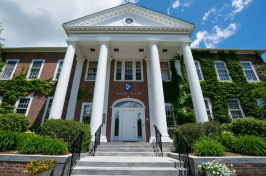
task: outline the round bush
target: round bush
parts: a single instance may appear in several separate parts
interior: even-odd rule
[[[195,155],[200,156],[224,156],[225,152],[225,149],[220,142],[216,141],[209,137],[204,137],[204,136],[197,140],[194,146],[194,151]]]
[[[266,143],[263,138],[255,136],[245,135],[246,136],[242,136],[236,137],[236,138],[233,144],[233,148],[236,153],[244,154],[254,156],[266,156]]]
[[[24,132],[28,130],[30,122],[29,117],[28,119],[25,115],[14,113],[8,113],[10,114],[6,114],[0,115],[0,130],[8,130],[16,132]]]
[[[70,144],[79,133],[80,131],[84,131],[85,133],[83,136],[82,148],[82,152],[86,152],[89,151],[89,147],[91,140],[91,135],[90,126],[87,124],[79,122],[72,120],[52,119],[45,122],[44,122],[43,126],[42,126],[40,134],[44,136],[49,136],[55,138],[62,139],[69,144]]]
[[[0,152],[6,152],[4,151],[14,150],[16,147],[16,136],[14,132],[8,131],[0,131]]]
[[[254,135],[259,136],[266,137],[266,122],[262,120],[258,120],[254,118],[250,117],[245,117],[247,118],[238,118],[233,121],[231,125],[231,130],[234,134],[239,135]]]

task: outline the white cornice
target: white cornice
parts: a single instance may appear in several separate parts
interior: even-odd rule
[[[261,55],[265,53],[266,51],[266,49],[238,49],[222,48],[191,48],[192,51],[210,51],[212,53],[216,53],[220,51],[225,51],[223,52],[228,53],[229,51],[233,51],[237,54],[257,54]]]
[[[9,47],[11,48],[7,47],[4,47],[0,50],[3,52],[66,52],[67,48],[68,47],[13,47],[15,48]]]

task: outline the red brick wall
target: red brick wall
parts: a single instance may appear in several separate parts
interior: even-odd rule
[[[28,163],[20,162],[0,162],[0,176],[24,176],[24,172],[23,172],[25,169],[25,165]]]
[[[242,164],[234,164],[234,167],[236,171],[237,176],[265,176],[266,170],[266,164],[259,164],[249,163],[246,163]]]
[[[137,99],[143,102],[146,108],[145,107],[145,112],[146,136],[146,140],[148,143],[150,136],[150,123],[149,110],[148,93],[147,72],[146,67],[146,63],[144,60],[142,61],[143,65],[143,80],[142,82],[122,81],[114,81],[115,60],[112,60],[111,64],[110,81],[109,97],[108,104],[107,125],[107,138],[110,142],[111,132],[112,112],[112,108],[110,108],[116,100],[118,100],[124,98],[132,98]],[[116,92],[131,92],[136,93],[134,92],[139,92],[142,94],[140,95],[134,95],[136,94],[130,95],[117,95]],[[132,83],[132,90],[130,91],[126,91],[125,88],[125,83]]]

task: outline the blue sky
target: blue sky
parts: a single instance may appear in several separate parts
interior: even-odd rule
[[[197,28],[191,38],[193,42],[191,47],[210,48],[208,47],[221,48],[232,48],[255,49],[266,49],[266,31],[265,14],[266,0],[77,0],[79,1],[70,0],[0,0],[0,20],[3,24],[4,30],[0,36],[7,39],[4,43],[6,47],[44,46],[66,46],[66,36],[62,28],[62,23],[103,10],[128,2],[131,2],[144,7],[196,24]],[[262,57],[266,62],[266,53]]]

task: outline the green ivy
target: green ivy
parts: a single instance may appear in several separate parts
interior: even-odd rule
[[[79,87],[77,98],[79,100],[92,98],[93,96],[93,94],[92,93],[88,93],[89,91],[89,87],[86,87],[83,92]]]
[[[26,75],[27,77],[27,71],[24,72],[24,68],[21,73],[17,76],[14,75],[13,79],[12,79],[5,81],[0,81],[0,93],[3,97],[3,101],[1,105],[0,106],[0,114],[4,114],[11,113],[14,111],[14,105],[17,100],[19,96],[26,96],[35,91],[38,92],[42,93],[46,95],[52,95],[55,91],[51,90],[52,86],[56,84],[52,82],[49,81],[53,78],[43,79],[41,79],[27,80]]]

